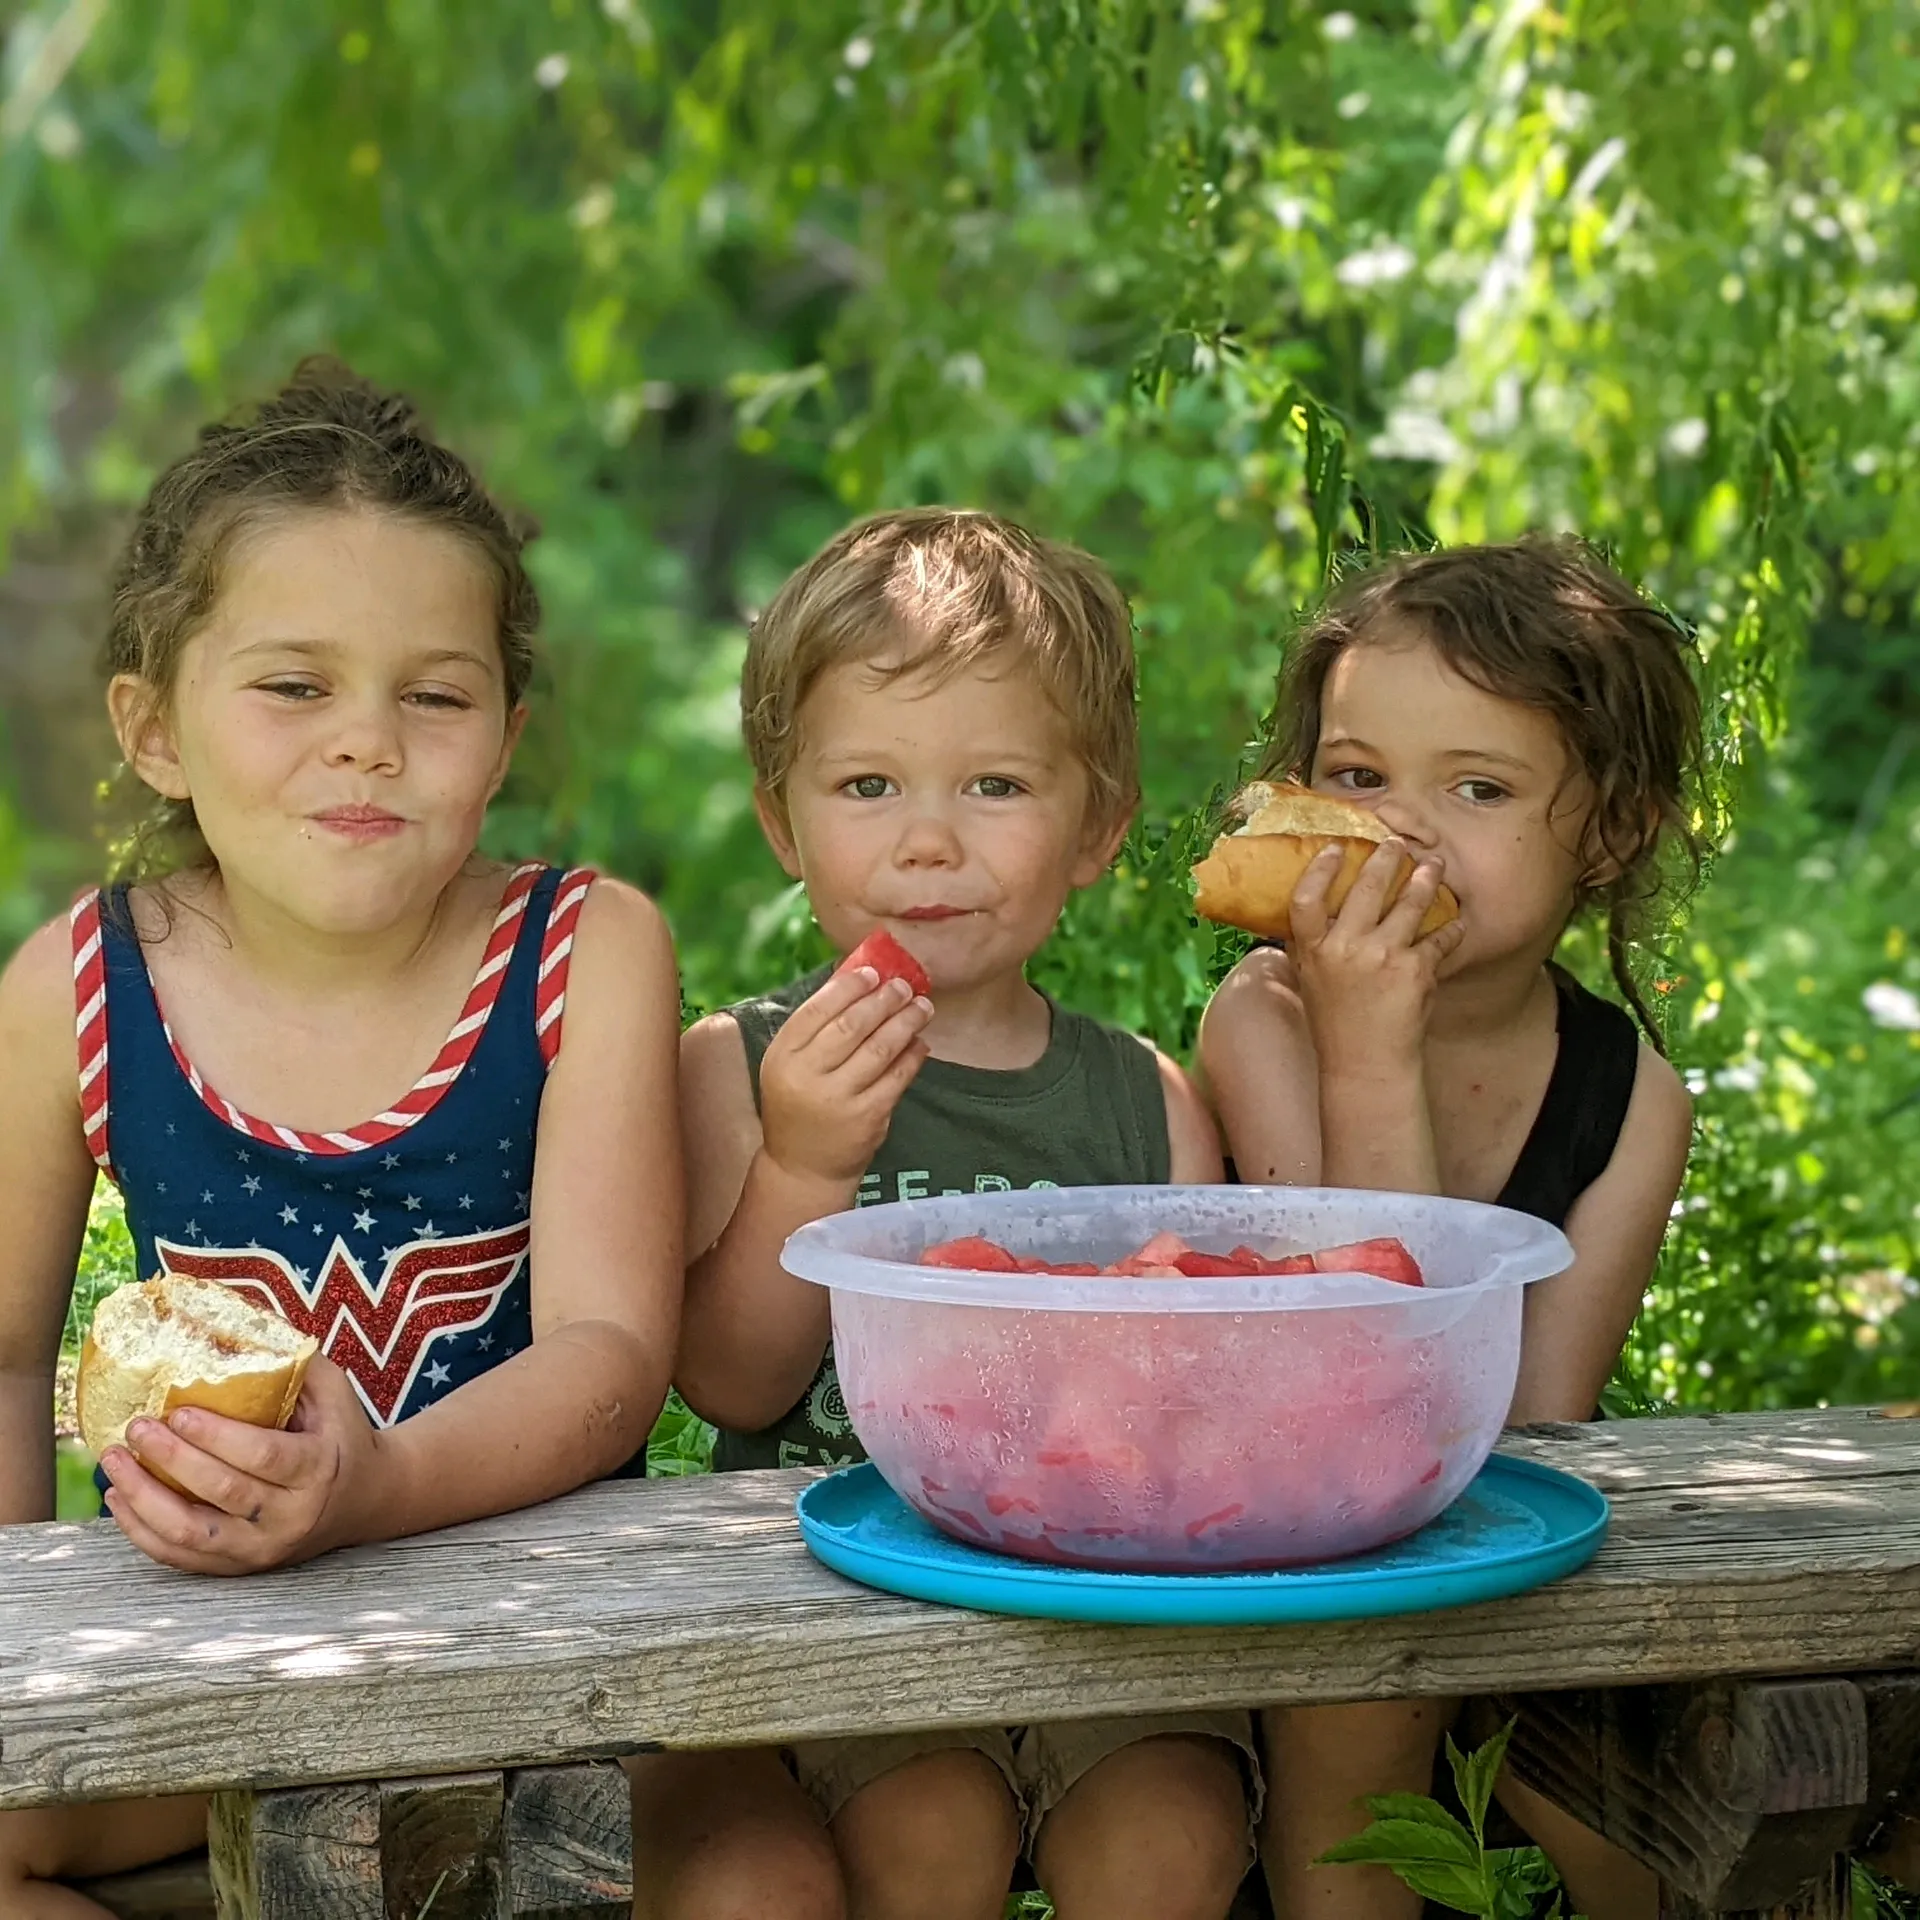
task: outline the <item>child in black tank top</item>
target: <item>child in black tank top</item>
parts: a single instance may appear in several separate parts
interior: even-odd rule
[[[1529,1290],[1512,1422],[1589,1419],[1639,1306],[1682,1177],[1690,1138],[1690,1103],[1675,1073],[1618,1008],[1586,990],[1551,960],[1563,931],[1584,907],[1605,907],[1615,979],[1653,1034],[1624,962],[1635,915],[1657,893],[1666,849],[1687,839],[1686,795],[1698,754],[1698,704],[1681,631],[1579,542],[1532,540],[1404,557],[1367,572],[1309,624],[1289,658],[1266,778],[1293,778],[1374,811],[1392,831],[1335,912],[1328,905],[1339,854],[1324,851],[1298,882],[1287,949],[1257,949],[1223,982],[1202,1023],[1201,1068],[1241,1179],[1438,1193],[1502,1203],[1564,1226],[1576,1250],[1572,1269]],[[1264,1717],[1270,1793],[1262,1854],[1277,1911],[1329,1920],[1416,1920],[1421,1900],[1380,1869],[1314,1869],[1324,1851],[1364,1823],[1362,1796],[1426,1789],[1450,1702],[1272,1710]],[[1507,1781],[1500,1796],[1561,1868],[1572,1908],[1600,1920],[1655,1911],[1653,1878],[1546,1802]],[[1443,880],[1460,904],[1457,919],[1419,933]],[[1397,899],[1392,886],[1409,855],[1417,866]]]

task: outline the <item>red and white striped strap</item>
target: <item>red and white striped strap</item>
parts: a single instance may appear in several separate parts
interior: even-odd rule
[[[91,890],[76,901],[70,913],[74,973],[79,1084],[82,1120],[87,1147],[97,1165],[113,1178],[108,1151],[109,1092],[108,1030],[105,987],[106,975],[101,922],[101,896]]]
[[[578,868],[565,871],[556,889],[542,945],[536,989],[535,1010],[536,1033],[545,1063],[551,1068],[560,1051],[567,981],[576,925],[587,893],[597,876],[593,869]]]
[[[379,1146],[411,1127],[429,1112],[457,1077],[477,1047],[504,980],[532,889],[545,867],[535,862],[516,869],[509,879],[479,967],[460,1014],[431,1066],[395,1106],[348,1131],[316,1133],[263,1121],[240,1110],[207,1085],[163,1022],[177,1065],[203,1103],[231,1127],[264,1142],[315,1155],[340,1155]]]

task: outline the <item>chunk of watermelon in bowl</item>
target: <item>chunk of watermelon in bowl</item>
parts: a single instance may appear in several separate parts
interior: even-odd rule
[[[1009,1272],[1046,1270],[1030,1268],[1002,1246],[982,1236],[962,1237],[927,1248],[920,1256],[920,1265],[979,1272]]]
[[[876,971],[882,987],[895,978],[906,980],[915,997],[930,997],[932,989],[930,978],[919,960],[884,928],[877,928],[856,946],[835,969],[836,974],[868,966]]]
[[[1401,1240],[1395,1237],[1380,1237],[1319,1250],[1311,1256],[1313,1269],[1328,1273],[1359,1273],[1414,1287],[1424,1286],[1424,1279],[1418,1264]]]

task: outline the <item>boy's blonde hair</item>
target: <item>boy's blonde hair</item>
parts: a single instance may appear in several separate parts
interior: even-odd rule
[[[1139,799],[1134,650],[1128,603],[1104,566],[1076,547],[1041,539],[989,513],[932,507],[876,514],[845,529],[787,580],[751,630],[741,688],[743,733],[757,780],[778,803],[798,747],[798,712],[817,678],[832,665],[885,660],[888,679],[925,671],[940,680],[1000,656],[1030,671],[1067,721],[1090,778],[1090,817],[1116,821],[1131,814]]]

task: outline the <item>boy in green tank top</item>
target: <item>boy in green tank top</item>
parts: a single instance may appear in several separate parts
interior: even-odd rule
[[[717,1467],[841,1464],[862,1458],[833,1373],[828,1296],[780,1268],[780,1246],[801,1224],[852,1206],[938,1194],[1075,1184],[1218,1181],[1224,1168],[1212,1121],[1179,1067],[1142,1041],[1052,1004],[1024,976],[1072,892],[1097,880],[1115,854],[1138,800],[1132,628],[1124,597],[1098,562],[984,514],[928,508],[879,516],[840,534],[784,586],[752,632],[741,701],[760,821],[782,866],[805,884],[816,920],[841,953],[882,927],[911,951],[932,982],[928,998],[867,968],[813,975],[697,1023],[684,1038],[681,1069],[691,1259],[677,1381],[686,1400],[721,1429]],[[634,1763],[641,1914],[997,1920],[1023,1846],[1063,1920],[1222,1920],[1250,1861],[1261,1786],[1246,1713],[1195,1713],[1129,1720],[817,1742],[784,1752],[658,1757]]]

